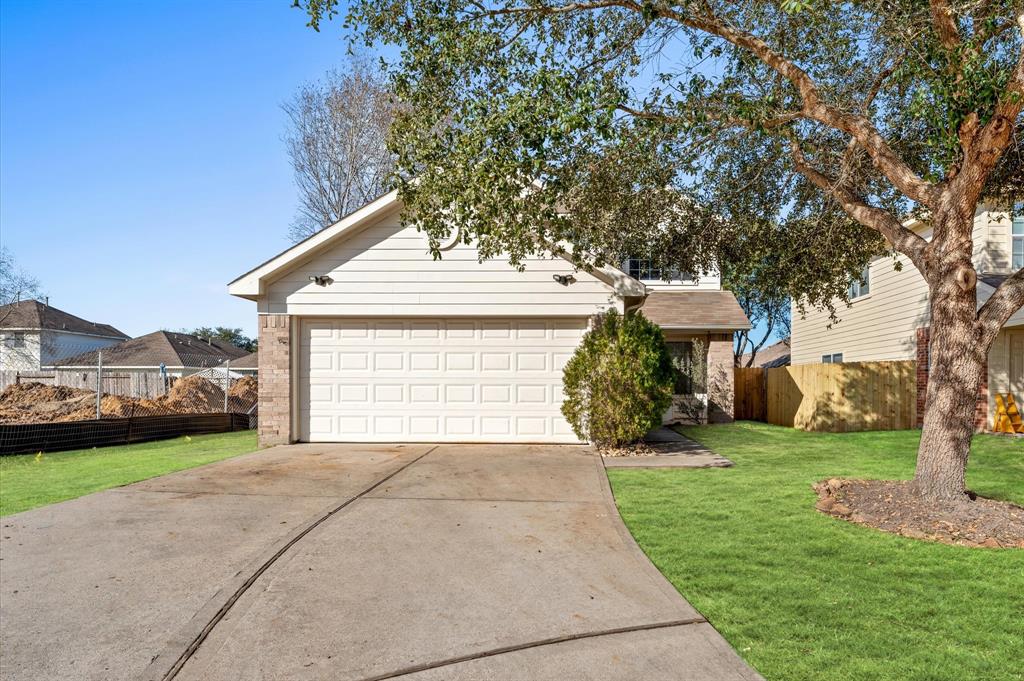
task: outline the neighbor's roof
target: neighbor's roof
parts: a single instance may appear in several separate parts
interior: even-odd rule
[[[264,292],[266,283],[278,277],[317,254],[325,251],[344,239],[360,231],[377,220],[399,208],[400,204],[397,190],[393,190],[349,214],[336,223],[318,232],[244,274],[228,284],[229,294],[256,301]],[[627,296],[644,295],[644,285],[614,267],[595,267],[590,273],[622,295]],[[559,256],[570,260],[568,245],[560,244],[560,248],[567,253],[557,252]]]
[[[230,369],[258,369],[258,352],[252,352],[241,357],[230,359]]]
[[[982,272],[978,274],[978,279],[993,288],[997,288],[1008,278],[1009,274],[999,274]]]
[[[785,366],[789,366],[791,362],[791,339],[787,337],[757,352],[754,366],[765,368],[773,368]],[[750,357],[750,353],[745,353],[741,358],[740,366],[746,367]]]
[[[106,337],[128,339],[128,335],[109,325],[91,322],[36,300],[27,300],[0,306],[0,328],[13,329],[38,330],[42,329],[60,331]]]
[[[662,291],[650,292],[640,308],[645,317],[666,329],[685,329],[732,331],[752,328],[751,324],[732,293],[728,291]]]
[[[205,339],[188,334],[165,331],[158,331],[102,349],[103,366],[136,367],[158,367],[161,363],[168,367],[178,367],[197,368],[218,366],[228,359],[240,358],[250,353],[245,350],[223,341]],[[55,365],[65,367],[92,367],[97,365],[97,351],[90,351],[61,360]]]

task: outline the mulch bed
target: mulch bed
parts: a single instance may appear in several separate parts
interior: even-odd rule
[[[813,486],[818,495],[817,510],[832,516],[910,538],[966,546],[992,548],[1024,548],[1024,507],[1008,502],[972,497],[960,502],[936,503],[931,501],[925,502],[905,481],[854,480],[834,478],[819,482]]]
[[[634,457],[657,456],[658,452],[648,444],[644,442],[639,442],[620,447],[600,448],[600,452],[602,456],[607,458],[626,457]]]

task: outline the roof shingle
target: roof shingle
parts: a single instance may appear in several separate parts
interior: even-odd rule
[[[127,339],[128,335],[109,325],[91,322],[36,300],[26,300],[0,306],[0,328],[33,330],[40,329],[61,331],[107,337]]]
[[[165,331],[158,331],[102,349],[104,366],[137,367],[157,367],[161,364],[170,367],[205,368],[218,366],[228,359],[235,359],[250,354],[245,350],[222,341],[205,339],[188,334]],[[97,351],[90,351],[59,361],[57,366],[91,367],[97,364]]]
[[[702,329],[732,331],[752,328],[750,323],[733,294],[728,291],[654,291],[647,296],[640,309],[644,316],[665,329]]]

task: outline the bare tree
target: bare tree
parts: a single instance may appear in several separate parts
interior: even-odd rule
[[[9,250],[0,246],[0,306],[6,306],[24,300],[30,299],[39,295],[39,284],[38,280],[24,272],[18,266]],[[0,324],[12,311],[12,307],[0,311]]]
[[[381,74],[365,59],[352,59],[345,69],[328,72],[323,81],[306,84],[299,89],[292,100],[282,106],[291,121],[285,140],[300,195],[298,213],[289,231],[290,238],[299,241],[312,235],[385,192],[388,176],[393,166],[393,158],[385,144],[394,111],[394,101]]]

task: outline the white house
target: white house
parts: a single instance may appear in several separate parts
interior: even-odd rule
[[[0,306],[0,370],[27,371],[39,371],[42,367],[51,365],[69,356],[117,344],[130,337],[109,325],[92,322],[63,311],[37,300],[26,300]]]
[[[715,277],[675,282],[643,281],[611,266],[581,273],[562,257],[531,258],[520,272],[501,259],[480,262],[474,246],[449,242],[436,262],[430,255],[425,238],[412,227],[403,227],[395,191],[374,201],[317,234],[274,257],[229,284],[229,293],[256,302],[259,321],[260,438],[263,444],[302,441],[578,442],[561,413],[561,371],[587,329],[589,317],[608,308],[641,310],[664,328],[680,353],[697,338],[708,341],[710,364],[729,381],[710,396],[712,420],[732,419],[732,331],[750,326],[731,293],[721,291]],[[651,274],[638,262],[633,272],[640,277]]]

